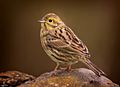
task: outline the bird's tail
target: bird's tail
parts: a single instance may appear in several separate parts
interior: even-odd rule
[[[81,61],[90,68],[95,74],[99,76],[103,75],[106,76],[106,74],[94,64],[88,59],[86,58],[84,58],[84,61]]]

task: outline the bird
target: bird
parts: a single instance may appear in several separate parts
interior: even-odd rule
[[[45,15],[41,18],[42,19],[37,21],[40,22],[41,26],[40,33],[40,38],[41,44],[44,50],[49,57],[55,62],[56,62],[56,66],[54,70],[55,71],[59,69],[61,65],[65,65],[66,67],[66,69],[64,70],[70,71],[71,69],[71,65],[75,64],[79,62],[81,62],[83,63],[90,69],[98,76],[105,75],[105,73],[94,64],[90,61],[90,59],[91,57],[87,47],[76,35],[73,30],[66,25],[59,16],[58,16],[54,13],[49,13]]]

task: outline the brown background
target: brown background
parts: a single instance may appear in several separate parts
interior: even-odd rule
[[[45,72],[53,70],[55,66],[55,64],[45,53],[41,47],[39,38],[39,34],[40,24],[36,21],[42,18],[41,17],[47,13],[52,12],[54,12],[61,17],[65,24],[69,26],[86,45],[87,45],[92,56],[91,60],[98,66],[107,74],[110,79],[119,84],[120,82],[120,28],[119,24],[120,14],[119,2],[116,2],[115,0],[111,1],[110,0],[106,1],[105,0],[101,1],[81,1],[77,2],[73,1],[49,0],[42,0],[44,1],[38,0],[39,1],[33,0],[15,0],[17,1],[11,0],[1,0],[0,3],[1,12],[0,15],[0,71],[15,70],[21,71],[27,73],[32,74],[37,76]],[[83,67],[85,66],[80,63],[75,65],[73,66],[75,67]]]

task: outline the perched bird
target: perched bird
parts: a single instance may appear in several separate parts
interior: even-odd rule
[[[90,56],[88,49],[84,43],[79,39],[69,27],[64,24],[64,23],[56,14],[52,13],[49,13],[47,14],[40,20],[39,21],[41,24],[40,37],[42,46],[44,50],[50,57],[53,61],[57,63],[57,66],[55,68],[56,71],[58,69],[60,65],[65,65],[68,67],[65,69],[69,71],[71,69],[71,65],[76,63],[80,61],[87,65],[92,71],[99,76],[106,74],[101,70],[89,60]]]

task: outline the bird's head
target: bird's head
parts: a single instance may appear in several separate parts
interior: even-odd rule
[[[40,22],[41,24],[42,29],[43,27],[48,30],[53,30],[58,28],[55,28],[62,24],[63,26],[64,24],[62,21],[56,14],[52,13],[49,13],[45,15],[42,19],[37,22]]]

